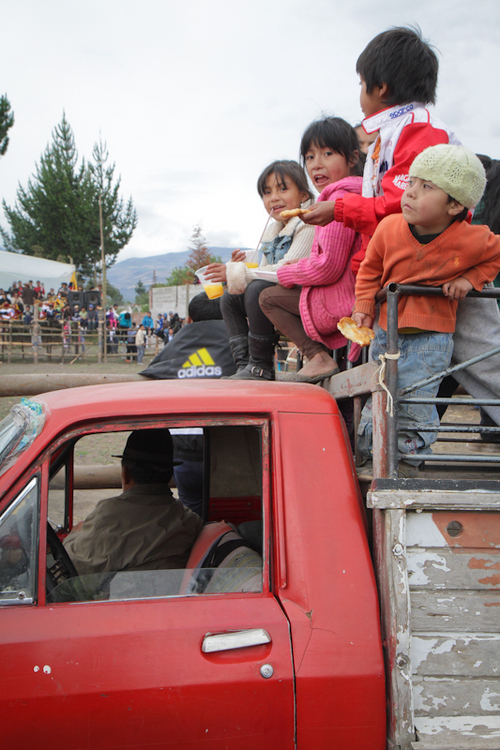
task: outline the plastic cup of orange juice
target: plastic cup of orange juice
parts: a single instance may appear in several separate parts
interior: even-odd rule
[[[251,249],[245,251],[246,256],[245,261],[245,265],[249,268],[258,268],[258,249]]]
[[[215,282],[206,278],[205,274],[208,266],[205,266],[195,272],[207,295],[210,299],[214,299],[222,296],[223,292],[223,286],[221,282]]]

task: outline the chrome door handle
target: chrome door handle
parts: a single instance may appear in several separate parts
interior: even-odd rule
[[[218,634],[213,634],[207,633],[204,637],[202,645],[202,652],[209,653],[266,644],[271,642],[271,638],[268,632],[264,629],[260,628],[243,630]]]

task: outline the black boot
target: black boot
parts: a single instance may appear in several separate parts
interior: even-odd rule
[[[229,343],[233,359],[237,369],[237,373],[245,369],[249,362],[249,351],[248,334],[234,336],[229,338]]]
[[[250,333],[248,336],[249,346],[249,363],[244,369],[231,376],[230,379],[251,380],[260,380],[271,381],[275,380],[274,361],[274,351],[279,338],[276,334],[269,336],[258,336]]]

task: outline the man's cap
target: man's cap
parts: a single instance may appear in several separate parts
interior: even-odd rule
[[[166,469],[180,463],[173,460],[173,443],[172,438],[168,429],[164,428],[162,429],[150,429],[133,431],[128,437],[125,448],[122,455],[114,455],[113,457],[124,459],[130,459],[157,465]]]
[[[484,192],[486,185],[486,177],[484,168],[478,157],[472,152],[462,146],[456,146],[449,144],[439,144],[426,149],[416,157],[411,166],[409,172],[410,177],[414,177],[430,181],[464,206],[471,209],[478,204]]]

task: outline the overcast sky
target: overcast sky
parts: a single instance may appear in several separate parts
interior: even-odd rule
[[[73,130],[79,156],[89,158],[95,141],[102,137],[122,179],[122,196],[132,196],[139,218],[137,231],[117,260],[186,249],[194,226],[201,221],[206,240],[213,246],[255,246],[267,217],[254,184],[265,165],[278,158],[297,159],[301,132],[322,113],[344,117],[354,125],[361,119],[356,59],[373,36],[393,25],[419,24],[425,37],[437,48],[440,67],[436,112],[472,150],[500,158],[500,107],[496,77],[500,68],[500,0],[420,0],[418,5],[392,0],[170,0],[1,0],[0,93],[6,93],[15,115],[8,151],[0,160],[0,197],[13,207],[19,182],[25,187],[64,112]],[[1,211],[0,225],[8,227]]]

